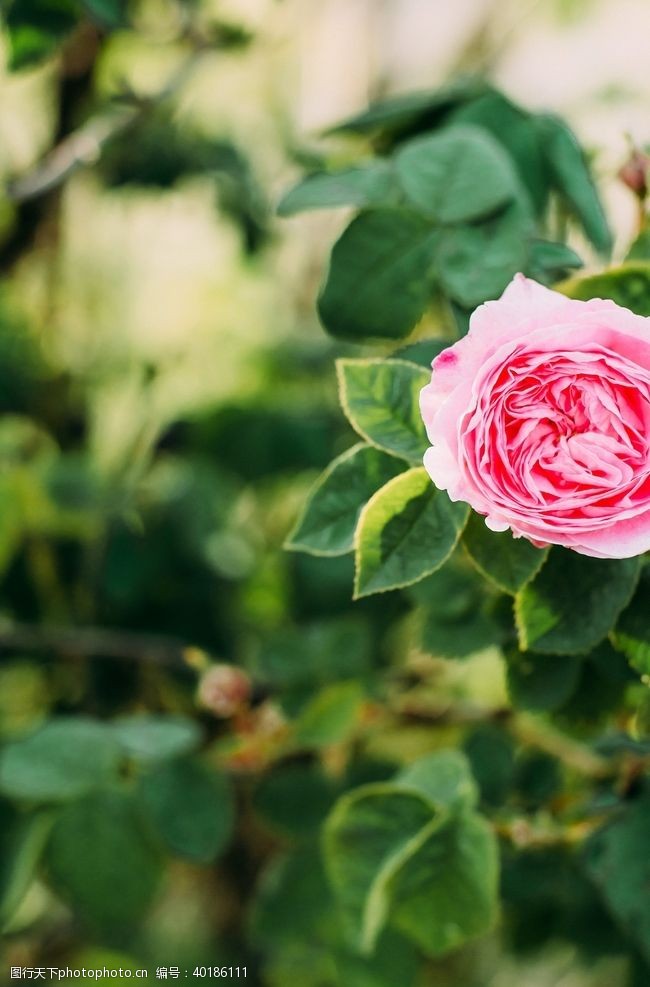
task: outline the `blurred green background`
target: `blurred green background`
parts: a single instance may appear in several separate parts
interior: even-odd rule
[[[527,106],[564,112],[590,147],[606,148],[597,166],[620,244],[628,242],[636,220],[634,200],[614,177],[627,152],[625,132],[647,139],[649,7],[629,0],[541,0],[537,3],[415,0],[6,0],[0,109],[0,168],[6,193],[0,201],[0,739],[0,918],[4,967],[147,967],[152,981],[156,968],[247,967],[246,982],[271,987],[390,987],[394,985],[616,987],[628,974],[628,964],[568,860],[553,850],[506,874],[512,911],[505,940],[498,933],[443,961],[424,966],[406,942],[386,940],[372,961],[348,953],[340,935],[316,847],[319,825],[339,793],[361,782],[388,778],[400,764],[438,745],[464,743],[478,765],[487,758],[488,789],[516,776],[513,799],[524,808],[553,793],[553,768],[518,758],[489,723],[473,733],[444,717],[452,702],[498,711],[507,702],[502,666],[494,648],[451,664],[414,642],[414,618],[400,594],[351,603],[352,561],[288,554],[281,546],[316,475],[353,440],[338,408],[333,357],[358,352],[328,339],[316,321],[315,301],[329,246],[343,225],[340,212],[279,221],[273,214],[280,195],[304,169],[350,161],[361,145],[321,134],[324,127],[387,92],[438,85],[458,70],[486,73]],[[454,597],[461,621],[482,602],[466,587]],[[518,923],[523,889],[540,891],[526,922]],[[426,720],[439,718],[435,741]]]

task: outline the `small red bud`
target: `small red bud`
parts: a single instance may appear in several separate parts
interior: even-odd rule
[[[200,705],[220,718],[229,718],[242,709],[248,703],[251,693],[251,682],[247,674],[241,669],[235,666],[226,664],[214,664],[207,669],[201,677],[198,688],[197,700]]]
[[[628,159],[619,170],[618,175],[619,179],[640,199],[645,199],[648,190],[647,185],[648,171],[650,167],[650,157],[645,153],[635,148],[632,151]]]

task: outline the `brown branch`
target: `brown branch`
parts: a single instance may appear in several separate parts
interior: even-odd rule
[[[73,174],[81,168],[95,164],[99,159],[106,144],[140,122],[154,109],[177,93],[194,71],[202,55],[208,49],[197,44],[198,45],[171,76],[163,88],[152,98],[134,100],[131,104],[115,105],[106,111],[94,117],[60,142],[34,170],[9,182],[6,191],[9,200],[17,203],[25,202],[43,195],[62,184]]]
[[[145,662],[189,672],[198,665],[197,658],[200,650],[179,639],[118,629],[95,627],[76,627],[38,626],[22,624],[0,626],[0,651],[14,650],[25,651],[52,652],[65,656],[96,658],[113,658]]]

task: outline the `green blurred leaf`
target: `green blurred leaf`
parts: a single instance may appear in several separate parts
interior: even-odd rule
[[[404,211],[380,209],[359,214],[347,228],[333,247],[328,275],[319,298],[318,309],[323,325],[332,335],[358,342],[367,337],[402,338],[412,330],[423,314],[432,294],[433,286],[432,268],[437,242],[437,234],[425,219]]]
[[[451,502],[446,494],[433,486],[424,468],[414,468],[393,479],[372,497],[362,512],[357,531],[356,546],[355,598],[406,586],[432,573],[444,563],[454,549],[467,518],[468,508],[463,504]]]
[[[392,354],[391,358],[404,360],[422,367],[429,371],[433,361],[442,351],[452,345],[454,341],[450,339],[429,338],[419,340],[401,347]]]
[[[473,777],[468,759],[462,752],[451,749],[436,751],[419,758],[400,772],[393,780],[393,784],[406,790],[414,790],[425,796],[432,804],[441,809],[457,811],[468,808],[474,808],[478,801],[478,789]]]
[[[46,812],[28,813],[20,812],[4,802],[0,802],[0,932],[4,928],[23,898],[33,880],[36,868],[42,854],[52,823],[52,816]]]
[[[462,539],[463,545],[479,572],[492,581],[499,589],[514,595],[535,576],[547,558],[548,550],[535,548],[526,538],[515,539],[510,532],[494,532],[487,527],[483,518],[471,511]]]
[[[392,165],[385,160],[378,160],[362,166],[331,173],[322,172],[308,176],[283,196],[277,208],[278,216],[290,216],[307,210],[335,208],[345,206],[352,206],[362,208],[397,204],[398,190]]]
[[[541,136],[542,150],[555,187],[580,222],[589,240],[600,253],[608,256],[612,247],[612,236],[583,151],[571,130],[563,120],[550,114],[541,114],[535,119]]]
[[[0,791],[11,798],[39,802],[61,802],[74,799],[103,785],[116,776],[119,760],[119,748],[108,725],[90,719],[61,717],[46,724],[36,732],[6,745],[0,753]]]
[[[616,649],[622,652],[634,668],[642,675],[650,675],[650,573],[646,568],[641,574],[639,584],[631,600],[620,615],[610,636],[612,643]]]
[[[272,828],[296,838],[304,838],[317,832],[335,797],[338,787],[322,770],[318,764],[289,763],[285,765],[280,765],[262,779],[255,792],[253,803],[255,809]]]
[[[650,839],[650,797],[646,796],[625,807],[621,813],[595,833],[589,840],[585,848],[585,865],[603,900],[616,921],[644,955],[646,961],[650,963],[650,857],[647,850]]]
[[[611,268],[603,273],[570,278],[555,287],[569,297],[585,301],[595,298],[608,298],[642,316],[650,316],[650,263],[635,261]]]
[[[492,807],[503,805],[506,800],[514,781],[515,765],[515,751],[512,738],[504,728],[492,723],[485,723],[473,731],[466,739],[463,749],[470,762],[473,774],[480,788],[482,802]]]
[[[625,262],[638,261],[650,261],[650,227],[646,224],[631,245],[625,257]]]
[[[253,666],[257,679],[281,690],[283,694],[293,687],[299,687],[310,691],[317,690],[323,684],[332,680],[362,677],[368,671],[370,664],[370,638],[367,624],[355,618],[342,617],[284,630],[267,636],[262,644]]]
[[[440,955],[488,929],[496,916],[497,867],[496,840],[485,822],[468,808],[477,796],[464,760],[450,751],[416,762],[393,782],[368,785],[341,797],[329,818],[325,830],[325,856],[328,873],[352,939],[362,952],[371,953],[381,930],[388,924],[396,927],[429,955]]]
[[[533,240],[530,245],[530,254],[528,272],[530,276],[544,283],[554,282],[566,274],[567,270],[583,267],[583,262],[579,255],[564,243],[541,240]]]
[[[14,70],[26,68],[54,54],[59,46],[74,28],[80,17],[80,8],[76,0],[14,0],[5,6],[5,21],[9,34],[10,52],[9,67]]]
[[[308,748],[325,746],[342,741],[351,733],[357,724],[364,697],[363,690],[359,683],[353,681],[333,684],[325,687],[307,703],[295,724],[293,742],[295,746]]]
[[[152,902],[162,875],[162,859],[142,828],[133,797],[121,791],[112,790],[94,794],[65,808],[54,825],[47,851],[47,859],[50,876],[55,889],[66,899],[78,915],[92,927],[108,931],[118,929],[132,931],[133,925],[141,920]]]
[[[101,25],[113,29],[117,28],[123,25],[125,20],[128,0],[82,0],[83,5],[91,16]]]
[[[232,792],[227,778],[198,760],[182,759],[166,763],[141,778],[138,791],[138,801],[149,823],[172,853],[199,863],[209,863],[222,851],[231,836],[234,820],[234,806]]]
[[[352,551],[354,534],[361,509],[376,490],[400,472],[401,466],[395,459],[368,445],[358,444],[345,452],[330,464],[311,490],[301,515],[285,544],[286,548],[303,551],[318,555],[339,555]]]
[[[472,309],[486,300],[498,297],[516,273],[527,269],[529,246],[528,242],[532,229],[531,220],[519,204],[513,203],[498,215],[482,223],[451,228],[441,233],[435,261],[440,285],[451,298],[465,308]]]
[[[401,147],[395,158],[397,174],[408,199],[422,214],[441,224],[451,224],[472,221],[491,214],[517,196],[519,185],[510,161],[498,143],[480,129],[472,126],[448,127],[438,133],[417,138]]]
[[[575,691],[579,680],[581,665],[575,655],[538,654],[531,651],[522,652],[515,648],[509,648],[505,650],[508,691],[513,705],[519,708],[543,711],[551,711],[562,707],[569,699]]]
[[[198,724],[189,718],[178,715],[167,715],[143,713],[117,718],[111,722],[113,733],[120,745],[131,758],[145,764],[176,757],[194,750],[201,743],[202,731]]]
[[[522,589],[516,597],[515,608],[520,646],[524,651],[530,648],[538,652],[562,654],[586,653],[605,638],[616,622],[618,615],[630,600],[639,578],[640,562],[638,558],[611,560],[589,558],[566,549],[556,547],[550,551],[548,559],[534,580]]]
[[[337,363],[340,399],[344,411],[351,424],[363,438],[384,451],[413,463],[420,464],[428,443],[419,407],[419,392],[430,381],[430,373],[423,368],[402,360],[390,359],[339,359]]]

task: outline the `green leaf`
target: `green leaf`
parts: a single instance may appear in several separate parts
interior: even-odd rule
[[[0,754],[0,791],[11,798],[39,802],[60,802],[74,799],[103,785],[116,775],[119,762],[119,748],[108,726],[90,719],[61,717],[48,723],[35,733],[6,745]]]
[[[100,25],[113,29],[117,28],[124,24],[128,0],[82,0],[83,4],[86,8],[91,16],[98,21]]]
[[[356,548],[355,598],[406,586],[432,573],[442,565],[453,551],[467,518],[468,510],[467,505],[451,502],[446,493],[435,488],[423,468],[414,468],[393,479],[372,497],[362,512],[357,531]]]
[[[498,872],[496,842],[487,824],[470,809],[476,799],[476,790],[464,758],[456,752],[446,751],[427,756],[403,771],[394,782],[366,785],[340,798],[325,826],[325,862],[334,891],[353,942],[361,952],[371,953],[379,934],[387,924],[396,927],[429,955],[440,955],[488,929],[495,919]]]
[[[419,408],[420,391],[430,380],[430,372],[406,361],[393,359],[339,359],[337,363],[340,402],[346,415],[355,430],[366,440],[384,451],[413,463],[421,463],[428,441]]]
[[[456,341],[451,339],[425,338],[401,347],[392,354],[392,359],[399,359],[416,364],[430,371],[433,360],[445,349],[451,346]]]
[[[625,262],[634,261],[650,261],[650,228],[646,223],[631,245],[625,258]]]
[[[364,786],[342,797],[337,803],[326,824],[324,849],[327,872],[353,943],[361,952],[370,953],[388,918],[391,904],[390,889],[391,878],[421,846],[442,821],[427,798],[416,792],[401,791],[388,782]]]
[[[10,47],[10,68],[14,70],[26,68],[54,54],[59,46],[72,31],[79,19],[79,9],[76,0],[14,0],[9,4],[5,4],[5,22],[8,30]]]
[[[515,539],[510,532],[494,532],[487,527],[483,518],[472,511],[462,537],[463,546],[477,569],[503,591],[514,595],[534,577],[547,558],[548,549],[537,549],[525,538]]]
[[[498,141],[507,152],[518,170],[519,176],[529,194],[537,215],[543,215],[548,197],[548,182],[539,136],[533,117],[498,92],[489,91],[482,96],[465,104],[453,112],[449,120],[455,124],[470,124],[482,127]]]
[[[638,558],[611,560],[588,558],[567,549],[555,547],[551,550],[547,561],[533,581],[523,588],[516,597],[515,610],[521,650],[530,649],[544,653],[570,654],[587,652],[605,638],[616,622],[618,615],[630,600],[639,578],[640,562]]]
[[[465,308],[472,309],[486,300],[498,297],[516,273],[526,269],[528,258],[528,238],[532,229],[529,218],[518,203],[513,203],[500,214],[483,223],[469,226],[462,226],[442,231],[436,256],[436,269],[441,286],[451,298]]]
[[[541,240],[533,240],[530,245],[530,256],[528,270],[530,276],[545,283],[557,281],[559,277],[565,275],[567,271],[573,268],[579,268],[583,266],[583,262],[577,253],[564,243]]]
[[[49,812],[22,813],[5,803],[0,803],[0,932],[7,923],[22,900],[31,883],[51,828],[52,818]]]
[[[478,790],[472,774],[469,762],[463,753],[453,749],[436,751],[419,758],[400,772],[394,780],[394,784],[407,790],[415,790],[426,797],[438,808],[456,811],[467,808],[474,808],[478,801]]]
[[[642,572],[639,584],[629,604],[622,612],[610,636],[612,643],[617,650],[623,653],[633,667],[642,675],[650,675],[650,609],[649,605],[650,595],[650,573],[647,569]]]
[[[522,652],[515,648],[505,650],[508,692],[514,706],[535,711],[552,711],[560,708],[568,701],[575,691],[580,677],[581,664],[575,655],[540,654],[530,651]]]
[[[332,335],[358,342],[367,337],[398,339],[408,335],[422,316],[431,297],[433,286],[432,269],[437,237],[430,224],[420,216],[397,210],[379,209],[360,214],[347,228],[333,247],[328,275],[318,302],[319,314],[324,326]]]
[[[585,156],[571,129],[560,118],[542,113],[536,119],[541,137],[541,145],[554,185],[581,224],[589,240],[600,253],[608,256],[612,247],[612,236]]]
[[[112,727],[114,735],[127,754],[135,760],[146,764],[176,757],[194,750],[201,743],[202,731],[198,724],[186,717],[143,713],[113,720]]]
[[[376,490],[397,474],[402,467],[395,459],[368,445],[358,444],[341,455],[330,464],[311,490],[302,513],[284,546],[292,550],[306,551],[314,555],[335,556],[352,551],[354,534],[361,509]]]
[[[199,760],[181,759],[164,764],[151,773],[143,776],[138,789],[139,802],[149,823],[171,852],[199,863],[209,863],[223,850],[231,835],[234,819],[234,804],[230,785],[226,777],[209,768]]]
[[[470,126],[446,127],[442,132],[417,138],[402,146],[395,158],[396,171],[407,198],[424,215],[441,224],[451,224],[470,221],[489,215],[517,196],[520,187],[509,159],[497,142],[479,128]]]
[[[317,764],[290,763],[278,766],[261,780],[255,792],[253,804],[256,811],[273,829],[296,838],[310,837],[316,833],[333,803],[338,787]]]
[[[277,213],[281,216],[290,216],[305,211],[317,209],[328,209],[346,206],[352,206],[361,208],[397,204],[398,190],[392,165],[385,160],[378,160],[365,165],[331,173],[318,173],[308,176],[284,196],[277,207]]]
[[[636,261],[611,268],[600,274],[574,277],[563,282],[555,287],[569,297],[585,301],[595,298],[608,298],[642,316],[650,316],[650,262]]]
[[[473,78],[458,80],[434,91],[425,91],[402,94],[371,104],[368,109],[331,128],[328,134],[345,133],[366,134],[380,129],[404,131],[415,126],[429,127],[438,119],[441,114],[485,91],[485,83],[481,80]]]
[[[293,740],[295,746],[308,748],[325,746],[339,742],[347,737],[357,724],[360,710],[364,697],[360,684],[354,681],[335,683],[322,689],[305,707],[295,725]]]
[[[424,953],[432,957],[440,956],[489,931],[495,923],[498,911],[498,852],[496,839],[488,823],[479,814],[467,812],[429,833],[416,854],[411,855],[393,878],[390,894],[396,903],[390,919],[397,929],[417,944]]]
[[[637,946],[645,958],[646,962],[650,962],[650,857],[647,852],[650,839],[650,798],[646,795],[637,801],[626,806],[623,812],[595,833],[588,842],[585,849],[585,864],[588,874],[594,882],[605,904],[617,923]]]
[[[261,683],[271,685],[283,696],[294,687],[311,691],[317,690],[322,684],[336,680],[364,677],[370,666],[370,640],[367,623],[353,617],[342,617],[312,623],[294,628],[286,628],[273,634],[267,634],[253,664],[254,675]]]
[[[133,925],[143,918],[155,895],[162,873],[161,859],[153,844],[149,842],[136,811],[134,799],[128,793],[112,790],[94,794],[65,808],[55,823],[47,851],[48,868],[53,885],[85,922],[102,930],[122,929],[132,932]]]

